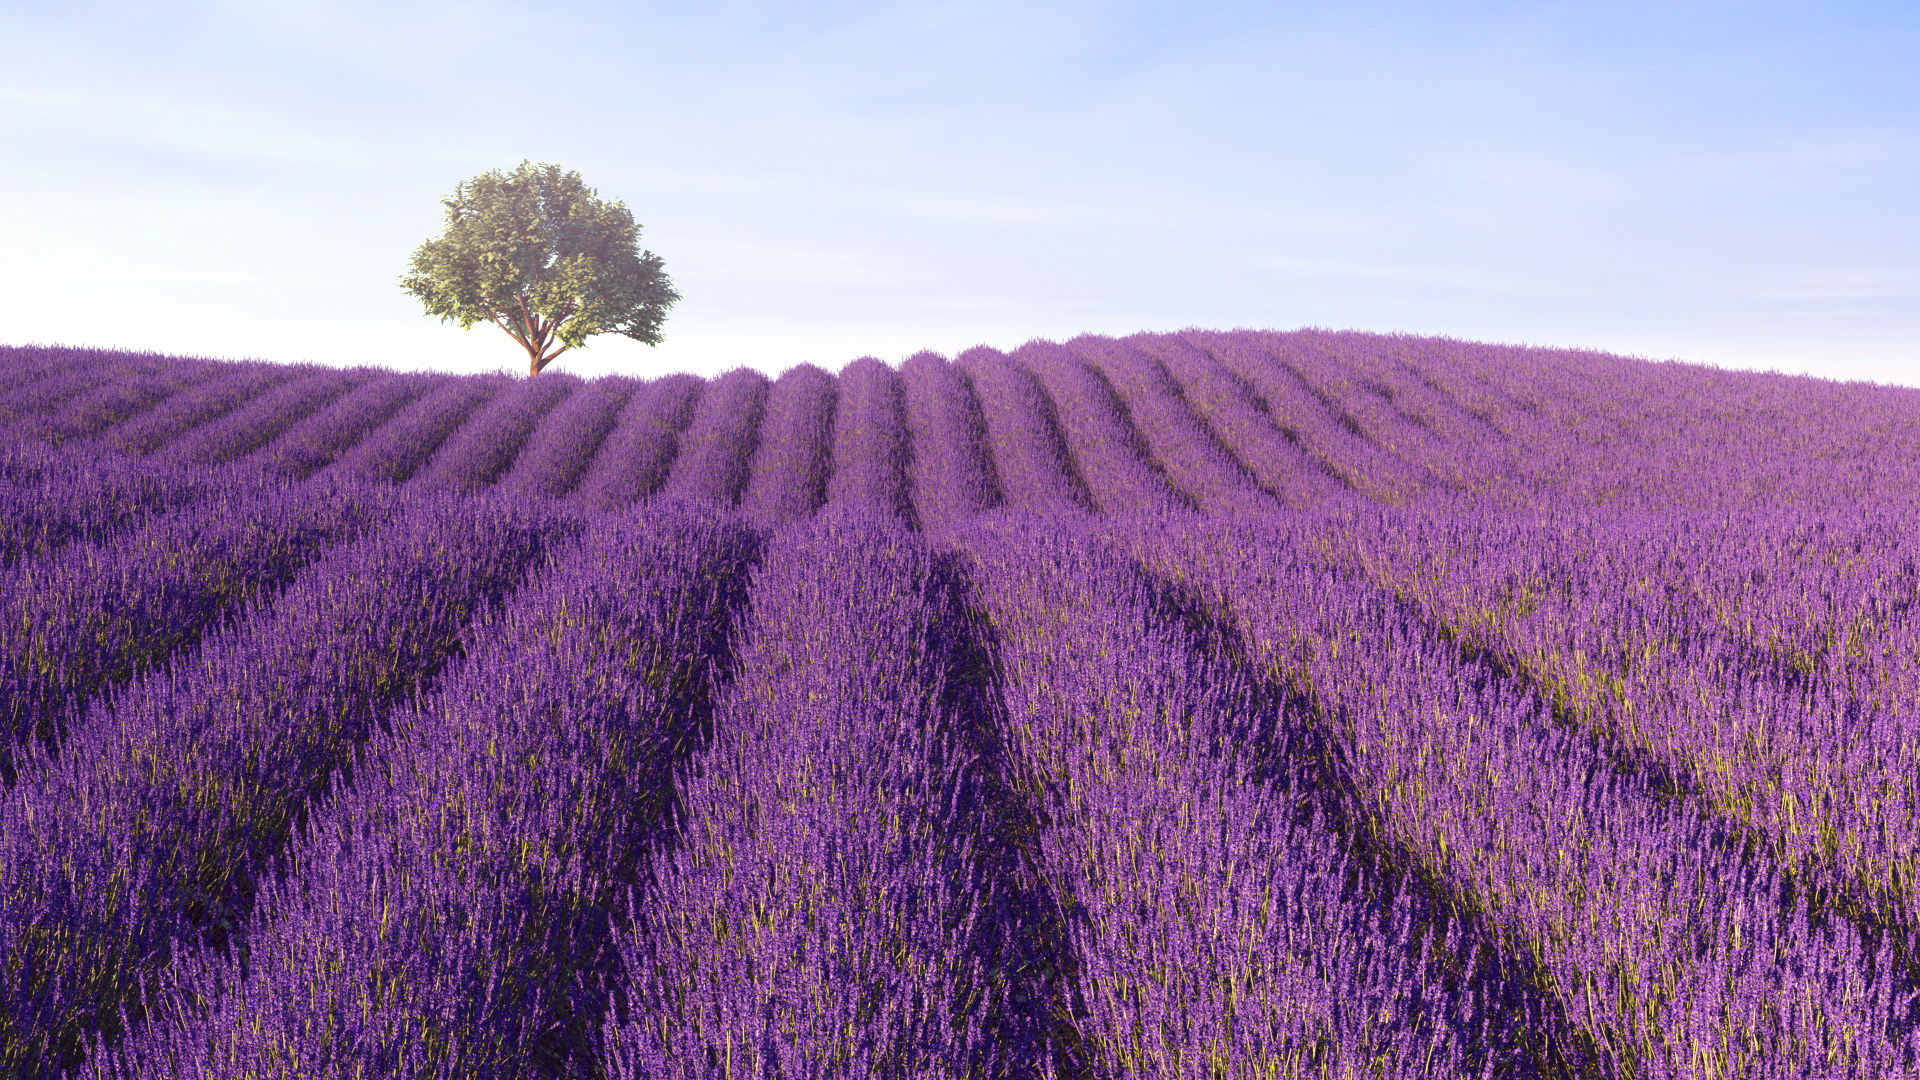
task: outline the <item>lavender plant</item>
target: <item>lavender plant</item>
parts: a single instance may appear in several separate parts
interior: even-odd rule
[[[1134,421],[1133,427],[1143,441],[1142,454],[1149,461],[1161,463],[1169,480],[1185,500],[1208,513],[1248,513],[1274,509],[1273,502],[1194,413],[1161,362],[1125,342],[1082,335],[1064,346],[1099,369]]]
[[[1183,395],[1206,425],[1253,475],[1264,490],[1285,507],[1308,507],[1344,489],[1326,461],[1313,455],[1294,431],[1276,423],[1248,384],[1203,349],[1176,335],[1136,335],[1124,340],[1164,363]]]
[[[307,370],[244,402],[219,419],[197,427],[186,437],[169,442],[155,457],[163,462],[184,464],[217,464],[235,460],[257,449],[307,415],[359,384],[368,375],[321,368]]]
[[[30,385],[51,372],[70,369],[75,366],[72,361],[77,358],[96,358],[99,354],[94,350],[78,350],[56,347],[30,345],[26,346],[0,346],[0,396],[0,401],[20,389]]]
[[[637,385],[634,380],[610,376],[582,385],[544,417],[528,438],[509,471],[501,476],[496,487],[504,494],[516,494],[557,499],[569,493],[584,474],[615,425]]]
[[[838,508],[859,505],[875,507],[909,521],[912,510],[907,493],[907,466],[910,450],[904,415],[903,393],[900,376],[883,362],[866,356],[845,366],[838,376],[839,396],[833,423],[832,465],[826,493],[827,504]]]
[[[379,425],[349,449],[340,452],[320,473],[347,479],[397,482],[408,481],[462,423],[515,384],[498,375],[448,380],[423,395]]]
[[[125,453],[136,455],[150,454],[199,426],[223,417],[242,403],[296,376],[295,369],[289,366],[255,363],[229,367],[212,377],[165,399],[156,406],[107,429],[100,437],[106,444]]]
[[[1297,779],[1284,776],[1286,717],[1261,717],[1247,684],[1172,619],[1136,569],[1089,538],[1044,519],[987,525],[966,539],[1000,652],[1015,766],[1044,809],[1038,845],[1044,873],[1069,921],[1075,968],[1052,1007],[1072,1017],[1094,1075],[1119,1077],[1432,1076],[1462,1071],[1464,1034],[1478,1018],[1447,994],[1435,956],[1464,951],[1459,929],[1427,935],[1436,918],[1414,895],[1356,896],[1345,889],[1349,860],[1300,799]]]
[[[0,421],[16,423],[53,412],[65,403],[113,380],[113,371],[102,371],[92,365],[84,363],[58,363],[50,361],[43,367],[20,373],[25,376],[0,395]]]
[[[1049,397],[1066,449],[1095,504],[1102,513],[1114,514],[1188,507],[1191,503],[1167,484],[1108,381],[1071,350],[1051,342],[1033,341],[1016,350],[1012,358],[1029,370]]]
[[[930,532],[943,532],[965,524],[971,516],[1000,504],[1002,498],[980,406],[966,377],[952,364],[932,353],[923,352],[908,358],[901,371],[910,448],[909,482],[916,520]]]
[[[575,1070],[594,1021],[606,1010],[610,923],[641,875],[671,794],[670,761],[701,734],[709,686],[755,539],[740,529],[655,512],[603,521],[573,543],[546,553],[538,580],[466,633],[466,653],[433,693],[373,731],[350,776],[335,773],[332,795],[258,898],[242,952],[200,948],[179,962],[150,1000],[148,1027],[122,1046],[96,1054],[82,1076],[387,1075],[442,1077],[534,1076]]]
[[[752,458],[759,444],[769,388],[768,378],[756,371],[740,367],[717,378],[701,394],[690,422],[677,441],[677,452],[658,495],[663,498],[729,507],[737,501],[748,480]]]
[[[654,493],[663,483],[677,455],[679,434],[686,428],[704,388],[702,381],[687,375],[674,375],[649,382],[636,389],[575,489],[571,501],[591,510],[609,510],[622,508]]]
[[[950,645],[943,638],[952,613],[929,551],[889,517],[850,513],[773,539],[754,580],[734,683],[716,711],[712,745],[677,771],[677,835],[617,943],[627,1004],[605,1038],[609,1077],[704,1077],[722,1073],[816,1077],[855,1075],[969,1076],[993,1066],[994,1051],[981,1030],[988,988],[979,956],[969,954],[979,877],[963,801],[967,762],[943,704]]]
[[[1401,461],[1368,440],[1352,416],[1341,413],[1337,406],[1315,393],[1311,384],[1295,369],[1277,361],[1266,342],[1248,335],[1186,334],[1188,342],[1208,351],[1255,392],[1272,421],[1302,445],[1318,464],[1347,487],[1369,497],[1391,502],[1402,501],[1421,489],[1421,479]]]
[[[106,453],[76,462],[69,456],[47,455],[49,462],[17,477],[0,477],[0,568],[46,556],[70,543],[103,540],[167,510],[185,505],[221,488],[221,476],[153,467]]]
[[[573,376],[554,376],[544,380],[529,380],[508,388],[479,409],[455,430],[411,479],[412,483],[429,489],[474,490],[490,486],[508,468],[541,419],[583,385]]]
[[[1061,433],[1055,409],[1031,372],[1004,354],[981,346],[962,352],[954,362],[969,382],[980,407],[1001,493],[1008,507],[1040,513],[1068,513],[1092,510],[1094,505],[1084,480],[1075,470]]]
[[[823,503],[832,466],[832,430],[836,399],[835,379],[825,371],[812,365],[800,365],[788,370],[771,386],[760,436],[741,501],[742,509],[753,519],[772,527],[809,516]]]
[[[0,749],[0,777],[11,787],[19,755],[33,742],[55,748],[87,699],[162,662],[233,612],[241,601],[275,591],[332,544],[359,533],[381,501],[362,492],[330,486],[290,491],[269,486],[195,500],[127,535],[67,548],[47,562],[17,567],[0,582],[0,707],[5,717],[5,744]]]
[[[165,363],[139,363],[60,403],[57,409],[38,414],[40,419],[26,418],[25,429],[54,441],[72,438],[91,438],[174,395],[220,373],[221,368],[213,362],[190,362],[172,359]]]
[[[272,473],[303,479],[328,465],[336,455],[352,446],[414,401],[446,381],[448,377],[414,374],[390,374],[373,377],[290,427],[243,460]]]
[[[223,944],[242,928],[262,865],[280,852],[310,804],[378,724],[385,710],[433,672],[458,645],[462,626],[473,611],[504,596],[558,526],[508,507],[412,501],[389,527],[317,564],[282,596],[203,644],[193,656],[96,703],[54,756],[37,755],[24,761],[19,782],[0,805],[0,890],[6,923],[0,938],[1,1045],[9,1068],[43,1076],[74,1059],[86,1034],[113,1041],[123,1032],[118,1014],[177,948],[204,934]]]
[[[1785,886],[1780,870],[1711,818],[1665,796],[1655,775],[1613,767],[1601,745],[1552,721],[1540,699],[1506,675],[1479,668],[1392,597],[1364,579],[1253,557],[1246,533],[1223,532],[1191,572],[1208,576],[1263,658],[1304,686],[1337,739],[1376,821],[1471,903],[1506,928],[1514,947],[1539,957],[1539,977],[1595,1046],[1629,1076],[1692,1076],[1703,1060],[1724,1076],[1879,1076],[1909,1068],[1920,1036],[1900,1023],[1913,997],[1891,955],[1848,924],[1809,917],[1809,898]]]
[[[1911,874],[1920,846],[1909,776],[1919,770],[1908,688],[1920,684],[1912,650],[1912,603],[1919,589],[1904,521],[1864,523],[1856,530],[1808,530],[1803,519],[1690,520],[1680,515],[1630,528],[1563,510],[1559,520],[1490,524],[1466,518],[1402,531],[1374,547],[1373,573],[1415,597],[1424,613],[1459,637],[1496,655],[1580,724],[1614,743],[1618,757],[1656,761],[1701,808],[1764,840],[1779,861],[1872,924],[1910,925],[1920,905]]]
[[[1920,1072],[1920,802],[1913,702],[1920,693],[1920,391],[1646,362],[1598,353],[1335,331],[1188,331],[852,364],[634,382],[344,372],[58,347],[0,347],[0,1076],[827,1076],[1748,1078],[1880,1077]]]

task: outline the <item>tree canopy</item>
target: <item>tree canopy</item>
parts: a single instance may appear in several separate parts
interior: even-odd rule
[[[598,199],[577,173],[524,160],[510,175],[496,170],[467,179],[443,203],[446,208],[446,232],[418,247],[400,286],[422,301],[428,313],[468,328],[485,319],[511,335],[529,354],[529,376],[536,375],[556,357],[596,334],[613,333],[657,346],[666,310],[680,298],[664,271],[661,258],[639,247],[640,228],[623,202]]]

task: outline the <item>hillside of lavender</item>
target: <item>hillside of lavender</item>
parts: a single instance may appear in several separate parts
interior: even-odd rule
[[[1716,370],[1593,353],[1342,332],[1190,332],[1065,341],[701,378],[451,376],[42,347],[0,349],[0,1078],[966,1078],[1246,1080],[1876,1078],[1920,1073],[1920,391]]]

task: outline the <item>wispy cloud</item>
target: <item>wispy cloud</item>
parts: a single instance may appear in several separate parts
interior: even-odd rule
[[[898,216],[941,222],[1040,227],[1044,228],[1116,225],[1137,221],[1146,215],[1139,210],[1087,201],[943,191],[893,191],[876,193],[867,203],[877,210]]]
[[[1514,145],[1482,145],[1450,148],[1437,152],[1429,161],[1435,172],[1499,198],[1523,197],[1568,206],[1589,206],[1619,203],[1638,186],[1630,173],[1617,167],[1603,167],[1570,155]]]
[[[1829,303],[1853,301],[1868,302],[1900,300],[1920,300],[1920,273],[1893,268],[1835,268],[1787,275],[1765,283],[1723,286],[1724,295],[1778,303]]]
[[[816,248],[747,241],[727,240],[705,242],[698,251],[681,258],[677,264],[687,274],[746,281],[817,285],[869,285],[894,284],[915,276],[911,264],[903,264],[894,255],[854,250]]]
[[[309,115],[291,115],[235,106],[214,106],[165,94],[134,96],[118,93],[89,94],[0,86],[0,107],[16,123],[39,123],[63,137],[115,143],[126,149],[182,151],[210,160],[209,165],[244,161],[336,169],[367,170],[380,156],[369,140],[318,131]]]
[[[1744,187],[1825,180],[1856,182],[1886,176],[1890,170],[1910,170],[1920,167],[1920,126],[1849,129],[1767,138],[1756,143],[1689,151],[1675,155],[1671,165],[1693,183],[1724,183]]]
[[[1490,272],[1482,265],[1468,262],[1449,266],[1416,264],[1411,262],[1381,263],[1278,254],[1249,256],[1244,265],[1260,270],[1275,271],[1298,277],[1406,285],[1456,292],[1566,298],[1592,298],[1603,295],[1594,289],[1543,275]]]
[[[55,283],[98,285],[108,284],[178,286],[290,285],[305,280],[295,275],[211,270],[193,267],[85,264],[9,260],[0,260],[0,282],[33,284],[39,286]]]

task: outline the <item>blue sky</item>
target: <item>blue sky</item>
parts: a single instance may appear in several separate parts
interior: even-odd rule
[[[631,207],[682,294],[657,349],[605,336],[559,361],[581,375],[823,364],[1096,331],[1321,326],[1597,348],[1629,354],[1920,385],[1920,4],[927,4],[101,3],[0,0],[0,304],[0,343],[63,342],[220,356],[477,370],[522,368],[525,356],[498,329],[439,324],[395,285],[413,248],[440,229],[440,201],[463,177],[527,160],[558,162]]]

